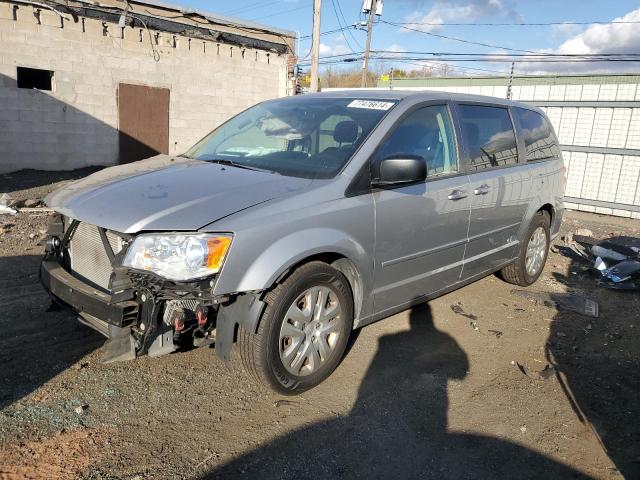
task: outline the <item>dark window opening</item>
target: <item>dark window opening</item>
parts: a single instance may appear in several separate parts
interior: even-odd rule
[[[54,72],[47,70],[22,67],[17,67],[17,84],[18,88],[43,90],[50,91],[52,90],[52,80]]]
[[[550,124],[547,119],[535,111],[519,108],[513,108],[514,116],[523,136],[526,150],[526,161],[533,161],[559,157],[560,153],[557,139]]]
[[[504,108],[470,105],[460,105],[461,129],[464,142],[470,161],[470,170],[474,171],[513,165],[518,162],[518,155],[515,135],[508,110]]]

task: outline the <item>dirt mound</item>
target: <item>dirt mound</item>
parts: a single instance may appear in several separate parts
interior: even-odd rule
[[[108,435],[103,431],[92,429],[76,430],[62,431],[50,437],[18,444],[5,444],[0,446],[0,480],[63,479],[76,478],[103,457],[108,440]]]

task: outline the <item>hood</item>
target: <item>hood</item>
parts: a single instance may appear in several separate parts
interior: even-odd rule
[[[55,191],[45,198],[45,202],[49,207],[62,214],[75,219],[123,233],[135,233],[141,231],[193,231],[241,210],[310,186],[311,180],[215,164],[203,161],[163,155],[138,162],[105,169]]]

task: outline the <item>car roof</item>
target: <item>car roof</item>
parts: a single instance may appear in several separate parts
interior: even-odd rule
[[[543,114],[545,113],[533,105],[496,97],[488,96],[425,90],[421,91],[366,89],[346,89],[344,90],[333,90],[325,92],[305,94],[305,97],[314,98],[343,98],[364,99],[387,100],[401,100],[409,98],[420,101],[441,100],[451,100],[461,102],[477,102],[496,105],[521,107],[536,111]]]

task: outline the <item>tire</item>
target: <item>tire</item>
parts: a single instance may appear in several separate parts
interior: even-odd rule
[[[520,249],[517,260],[513,263],[503,268],[500,272],[500,277],[505,281],[509,283],[524,287],[529,286],[537,281],[543,270],[547,259],[550,242],[550,219],[549,214],[545,211],[539,211],[533,218],[525,236],[525,241],[521,243]],[[529,247],[533,242],[535,233],[540,231],[537,229],[541,229],[544,233],[544,247],[539,267],[533,271],[527,269],[527,254]],[[537,238],[542,239],[539,235]]]
[[[290,395],[298,394],[321,383],[333,372],[341,360],[347,346],[353,323],[353,296],[347,280],[342,273],[323,262],[313,261],[298,268],[282,283],[277,285],[265,298],[266,307],[255,333],[240,327],[238,334],[238,345],[242,362],[246,370],[259,381],[280,393]]]

